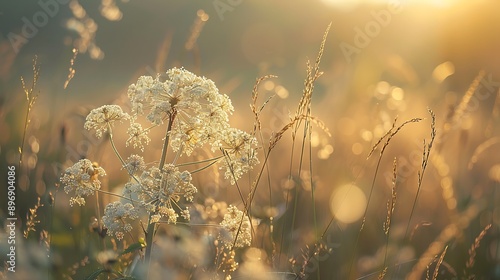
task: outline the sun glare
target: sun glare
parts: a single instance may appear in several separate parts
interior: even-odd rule
[[[456,3],[456,1],[448,0],[402,0],[398,1],[394,0],[390,1],[378,0],[319,0],[323,3],[329,6],[333,7],[347,10],[355,8],[359,5],[368,4],[372,5],[373,4],[388,4],[386,3],[405,4],[414,3],[430,5],[438,7],[448,7]]]

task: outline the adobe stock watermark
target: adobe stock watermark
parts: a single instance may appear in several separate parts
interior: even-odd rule
[[[8,216],[6,220],[8,221],[7,227],[8,231],[8,238],[7,243],[9,243],[7,256],[6,267],[9,272],[16,272],[16,223],[17,219],[16,214],[16,169],[14,165],[8,166],[7,179],[7,194],[6,196],[8,201],[7,206],[7,210]]]
[[[393,15],[399,14],[403,9],[402,1],[391,0],[385,9],[370,12],[372,20],[368,21],[365,25],[361,27],[357,26],[353,29],[355,33],[353,40],[353,44],[350,44],[344,41],[339,44],[339,46],[346,60],[350,63],[352,60],[354,55],[358,54],[371,43],[373,39],[381,33],[382,29],[386,27],[391,23]]]
[[[22,17],[21,20],[23,24],[20,33],[11,32],[6,35],[12,47],[17,54],[22,46],[28,43],[29,39],[31,39],[37,35],[40,28],[42,28],[48,24],[50,18],[54,17],[58,14],[61,5],[69,4],[70,0],[39,0],[38,3],[41,9],[33,14],[30,18],[26,17]]]
[[[220,20],[223,21],[224,19],[224,15],[225,13],[234,11],[236,7],[242,4],[244,0],[214,0],[212,3],[215,10]]]

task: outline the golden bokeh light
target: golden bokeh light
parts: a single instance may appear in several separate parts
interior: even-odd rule
[[[370,4],[371,5],[378,4],[382,5],[383,4],[387,4],[388,1],[378,0],[319,0],[323,3],[328,6],[332,7],[346,10],[347,9],[351,9],[355,8],[360,5]],[[448,7],[457,2],[456,1],[450,0],[424,0],[412,1],[408,0],[404,3],[407,4],[416,3],[429,5],[437,7]]]
[[[391,97],[396,100],[399,101],[404,99],[404,90],[402,88],[398,87],[394,87],[391,93]]]
[[[364,193],[360,188],[353,184],[346,184],[337,189],[332,195],[330,201],[330,209],[332,213],[340,222],[347,223],[352,223],[360,219],[364,212],[367,202],[366,197]]]
[[[279,85],[275,87],[274,90],[276,94],[277,95],[281,98],[284,99],[288,98],[289,94],[289,91],[284,87],[280,85]]]
[[[354,143],[352,146],[352,150],[353,154],[358,155],[359,155],[363,152],[364,148],[363,150],[363,145],[359,143]]]
[[[446,62],[439,64],[434,70],[432,74],[433,77],[436,82],[440,83],[446,79],[446,78],[455,73],[455,68],[453,63],[449,61],[446,61]]]

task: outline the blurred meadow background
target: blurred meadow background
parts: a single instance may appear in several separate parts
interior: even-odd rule
[[[293,146],[289,130],[271,153],[250,210],[255,229],[251,249],[236,252],[240,266],[233,279],[469,279],[500,279],[500,192],[500,53],[500,3],[496,1],[432,0],[408,1],[356,0],[308,0],[112,1],[40,1],[0,1],[0,186],[6,184],[7,165],[19,165],[19,148],[24,138],[22,165],[16,171],[18,231],[18,273],[3,272],[5,279],[37,279],[22,275],[36,275],[42,279],[85,279],[104,264],[95,257],[103,250],[101,240],[119,247],[110,237],[103,238],[92,229],[96,214],[95,202],[69,207],[69,197],[58,184],[63,171],[84,157],[100,163],[108,175],[102,179],[103,190],[119,193],[128,179],[105,137],[100,139],[82,127],[89,111],[106,103],[129,107],[126,89],[142,75],[153,76],[177,66],[214,81],[220,92],[229,96],[235,109],[230,125],[251,132],[255,119],[249,106],[257,77],[276,75],[259,83],[259,105],[271,98],[261,113],[262,141],[257,151],[262,164],[269,138],[288,124],[302,96],[308,60],[314,65],[326,29],[331,23],[319,69],[324,73],[315,82],[310,114],[322,121],[331,135],[314,125],[300,162],[302,128]],[[203,225],[165,225],[167,234],[173,231],[189,240],[192,234],[205,235],[229,204],[244,208],[238,191],[215,166],[193,175],[193,184],[198,188],[193,207]],[[29,123],[25,128],[28,104],[20,76],[29,90],[33,79],[33,57],[40,68],[34,92],[38,96],[28,115]],[[153,131],[144,155],[159,155],[164,131]],[[246,198],[260,166],[241,178],[238,185]],[[397,199],[390,215],[390,235],[383,231],[393,190],[394,169],[396,173]],[[0,194],[0,220],[6,225],[7,197]],[[414,117],[422,120],[408,123],[387,140],[377,141]],[[427,166],[422,167],[426,146],[434,140]],[[117,197],[100,195],[101,210]],[[194,161],[206,158],[210,152],[201,150],[190,156]],[[6,235],[2,233],[0,260],[6,258]],[[121,142],[116,147],[128,155],[135,151]],[[171,279],[204,279],[191,273],[189,278],[181,273]],[[102,273],[99,279],[114,279],[114,275]],[[134,233],[141,236],[142,228],[136,223]],[[244,266],[258,259],[259,267]],[[41,205],[32,218],[38,197]],[[27,239],[21,233],[31,227]],[[411,274],[421,268],[422,276]],[[433,124],[436,130],[435,138],[431,136]],[[117,134],[125,131],[117,125]]]

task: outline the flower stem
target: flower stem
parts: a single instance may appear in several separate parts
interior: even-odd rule
[[[154,212],[150,212],[148,220],[148,225],[146,235],[146,242],[145,263],[149,268],[150,263],[152,249],[153,243],[153,238],[155,233],[155,229],[156,223],[151,222]],[[172,128],[172,125],[176,115],[174,110],[170,115],[164,143],[162,151],[162,154],[159,165],[159,169],[162,170],[164,166],[166,159],[167,152],[169,141],[169,135]],[[148,274],[146,279],[149,279],[149,269],[147,270]]]
[[[169,141],[169,136],[172,126],[173,122],[177,113],[173,112],[170,117],[169,120],[167,130],[163,147],[162,152],[162,156],[159,165],[159,169],[162,170],[165,163],[166,157]]]

